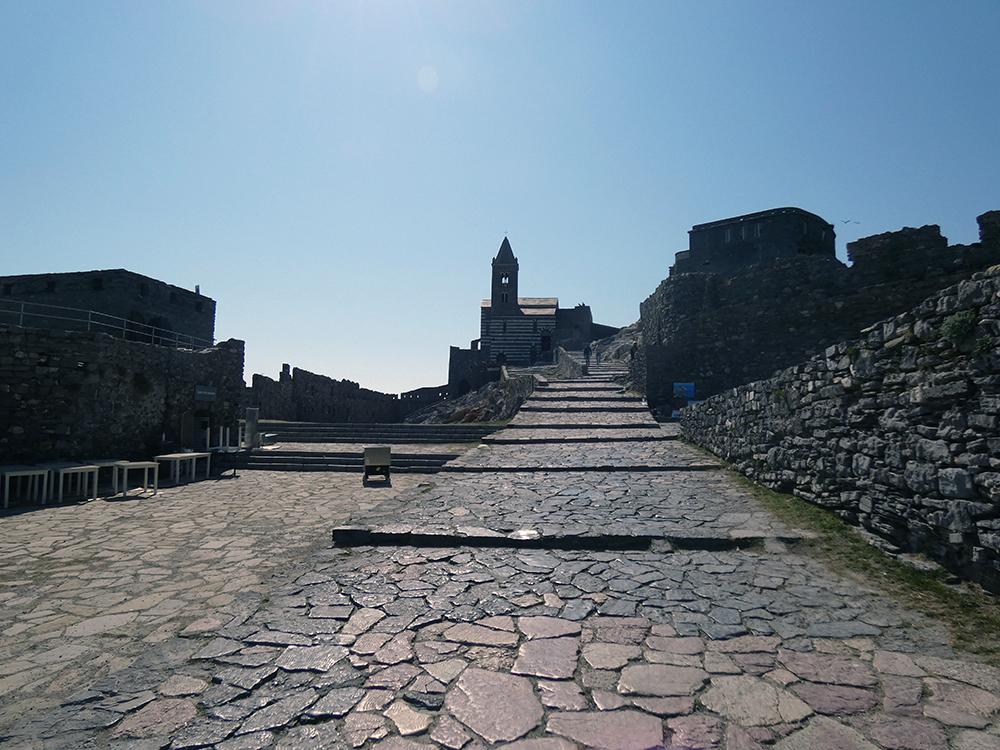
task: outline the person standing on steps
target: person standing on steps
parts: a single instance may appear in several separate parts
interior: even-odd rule
[[[595,366],[600,366],[601,360],[601,352],[599,346],[595,345],[594,347],[595,359]]]

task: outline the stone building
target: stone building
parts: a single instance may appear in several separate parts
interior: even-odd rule
[[[594,323],[590,307],[581,303],[573,308],[560,308],[557,297],[528,298],[518,296],[519,264],[512,251],[509,240],[505,237],[491,265],[491,297],[482,301],[480,308],[480,338],[473,341],[469,349],[451,347],[449,366],[449,393],[454,396],[467,392],[495,379],[501,365],[525,366],[551,362],[556,347],[572,350],[582,349],[588,342],[612,335],[619,329]]]
[[[641,349],[630,365],[633,385],[645,394],[650,406],[667,414],[687,401],[675,396],[675,384],[693,384],[696,400],[769,376],[776,371],[803,361],[830,346],[857,336],[861,330],[884,318],[907,311],[939,290],[1000,262],[1000,210],[979,215],[980,242],[969,245],[950,245],[936,224],[866,237],[848,244],[849,268],[831,255],[795,255],[749,266],[736,273],[689,272],[671,274],[640,306]]]
[[[214,343],[215,301],[202,295],[197,287],[194,292],[123,269],[8,276],[0,277],[0,323],[50,330],[83,330],[106,333],[141,342],[197,348],[209,347]]]
[[[670,268],[670,275],[698,272],[723,274],[732,273],[751,265],[792,258],[803,255],[835,258],[835,228],[819,216],[795,207],[782,207],[693,226],[689,233],[689,250],[678,252],[675,257],[675,265]]]

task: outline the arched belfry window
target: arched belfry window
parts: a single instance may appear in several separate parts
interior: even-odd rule
[[[507,285],[509,282],[509,278],[510,280],[509,274],[504,273],[503,275],[502,273],[500,280],[503,285]]]

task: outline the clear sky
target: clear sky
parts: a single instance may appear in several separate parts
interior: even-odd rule
[[[600,324],[627,326],[667,272],[693,224],[790,204],[816,213],[836,225],[838,255],[846,260],[846,241],[903,227],[937,223],[953,243],[977,241],[976,215],[1000,207],[1000,1],[996,0],[602,0],[0,0],[0,275],[123,268],[206,294],[217,301],[216,337],[246,340],[246,379],[258,372],[276,379],[283,363],[390,393],[446,382],[449,345],[467,347],[479,334],[479,302],[489,294],[490,263],[506,234],[520,263],[520,295],[558,297],[563,308],[588,303]]]

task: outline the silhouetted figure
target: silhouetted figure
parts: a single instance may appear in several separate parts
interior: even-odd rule
[[[585,366],[589,367],[591,354],[591,348],[588,343],[583,350],[585,361]]]

